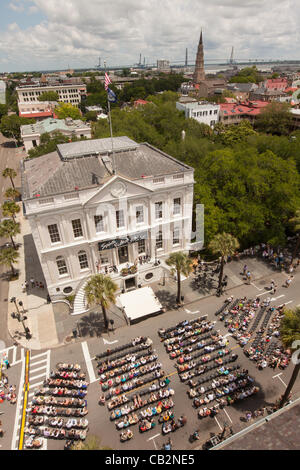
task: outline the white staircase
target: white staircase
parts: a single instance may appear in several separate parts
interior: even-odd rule
[[[87,283],[87,280],[84,280],[77,291],[75,296],[73,312],[72,315],[77,315],[85,313],[88,311],[85,295],[84,289]]]

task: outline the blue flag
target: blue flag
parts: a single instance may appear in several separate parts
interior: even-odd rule
[[[114,92],[109,88],[108,89],[108,100],[113,103],[116,102],[117,102],[117,98]]]

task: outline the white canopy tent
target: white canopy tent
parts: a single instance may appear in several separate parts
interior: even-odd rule
[[[123,309],[127,317],[131,322],[135,320],[140,319],[149,315],[159,313],[163,308],[152,289],[149,287],[143,287],[130,292],[124,293],[117,297],[117,301],[116,303],[119,308]]]

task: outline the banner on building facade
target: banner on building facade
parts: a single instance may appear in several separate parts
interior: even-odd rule
[[[147,239],[148,235],[146,230],[142,232],[138,232],[133,234],[129,236],[108,240],[101,242],[98,243],[98,250],[101,251],[121,247],[125,245],[134,243],[140,241],[138,240],[143,240]]]

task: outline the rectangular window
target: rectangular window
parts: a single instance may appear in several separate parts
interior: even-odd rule
[[[156,235],[156,248],[159,249],[163,248],[163,236],[161,228],[158,233]]]
[[[122,210],[117,210],[116,213],[116,220],[117,228],[120,228],[125,226],[124,217],[124,211]]]
[[[143,223],[144,221],[144,210],[143,206],[137,206],[136,209],[136,223]]]
[[[163,206],[163,203],[161,202],[156,202],[155,205],[155,219],[162,219],[163,215],[163,209],[162,211]]]
[[[64,197],[65,200],[70,200],[79,198],[79,194],[77,193],[73,193],[69,194],[66,194]]]
[[[78,256],[80,267],[81,270],[89,268],[88,267],[88,261],[87,256],[85,252],[80,252],[78,255]]]
[[[74,238],[78,238],[83,236],[82,227],[81,228],[81,223],[80,219],[74,219],[76,220],[72,220],[72,224],[74,236]]]
[[[174,227],[173,234],[173,245],[178,245],[180,242],[180,230],[177,226],[175,229]]]
[[[174,198],[173,203],[174,204],[173,209],[173,215],[176,215],[181,214],[181,198]]]
[[[173,176],[173,180],[179,180],[184,178],[184,175],[182,174],[176,174],[174,175]]]
[[[141,240],[139,240],[138,243],[138,254],[146,253],[145,252],[145,240],[143,239]]]
[[[47,198],[40,200],[39,199],[39,204],[42,205],[50,204],[54,203],[54,198],[50,197],[52,198]]]
[[[163,184],[165,182],[165,178],[163,177],[156,177],[158,178],[154,178],[153,181],[154,184]]]
[[[59,275],[63,275],[68,273],[67,268],[65,261],[62,257],[58,257],[57,260],[56,259]]]
[[[94,218],[96,233],[105,231],[104,230],[104,227],[103,216],[101,215],[95,215]]]
[[[55,243],[60,242],[60,237],[58,229],[57,224],[51,224],[53,225],[48,225],[48,230],[50,237],[52,243]]]
[[[109,258],[108,256],[104,254],[100,254],[100,261],[101,265],[104,265],[109,264]]]

